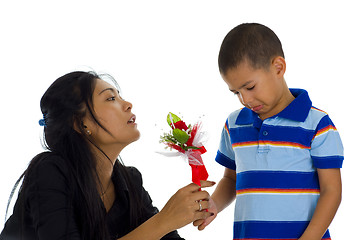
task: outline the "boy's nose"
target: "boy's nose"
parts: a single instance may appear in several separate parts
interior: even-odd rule
[[[244,94],[240,93],[239,92],[238,96],[241,103],[245,106],[249,106],[252,100],[251,96],[248,94],[242,93]]]

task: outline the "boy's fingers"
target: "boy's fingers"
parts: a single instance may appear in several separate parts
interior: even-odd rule
[[[198,226],[198,230],[201,231],[205,229],[206,225],[202,224],[203,225]]]
[[[200,231],[205,229],[210,223],[212,221],[208,221],[204,220],[199,226],[198,224],[198,230],[200,230]]]
[[[200,212],[198,211],[195,216],[197,217],[195,218],[199,220],[195,220],[197,221],[201,220],[204,221],[204,219],[205,219],[213,215],[214,214],[209,212],[203,211]]]
[[[200,226],[202,223],[206,222],[202,219],[198,219],[200,220],[197,220],[193,222],[193,226],[198,227],[196,226]]]

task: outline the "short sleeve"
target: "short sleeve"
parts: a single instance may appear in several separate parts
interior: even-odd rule
[[[235,159],[235,157],[230,138],[229,127],[228,120],[227,120],[224,127],[222,131],[219,147],[216,157],[216,162],[217,162],[223,166],[229,168],[233,170],[236,170]]]
[[[331,168],[341,168],[343,163],[344,158],[343,147],[341,139],[339,134],[335,126],[327,114],[320,121],[316,129],[314,138],[313,138],[311,146],[311,156],[313,161],[316,168],[326,169]]]
[[[81,238],[74,218],[72,206],[70,198],[67,177],[64,171],[66,167],[64,161],[59,157],[52,156],[45,159],[36,168],[29,178],[32,182],[29,187],[28,192],[28,198],[27,203],[29,207],[32,220],[39,240],[45,240],[52,239],[56,240],[65,239],[69,239],[76,240]]]

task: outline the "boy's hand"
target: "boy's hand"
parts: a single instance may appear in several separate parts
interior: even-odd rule
[[[198,227],[198,230],[202,230],[212,222],[216,217],[218,213],[218,211],[216,205],[212,199],[210,198],[209,197],[208,206],[208,212],[212,213],[213,215],[205,219],[200,219],[193,222],[193,225],[196,227]]]

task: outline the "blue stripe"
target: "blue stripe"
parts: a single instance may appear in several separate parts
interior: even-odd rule
[[[320,121],[317,127],[316,132],[319,130],[320,130],[328,126],[330,126],[330,125],[335,127],[335,126],[332,121],[329,117],[328,115],[325,115]]]
[[[255,129],[252,124],[247,126],[235,128],[229,128],[229,131],[232,145],[234,143],[235,143],[251,141],[258,141],[259,137],[258,139],[259,132],[256,127]]]
[[[260,130],[251,125],[235,128],[228,128],[230,133],[231,141],[232,144],[245,142],[262,140],[265,141],[282,141],[301,144],[309,148],[316,131],[307,129],[301,127],[283,126],[276,126],[264,124]],[[267,132],[267,135],[262,133]]]
[[[217,154],[215,159],[216,161],[217,162],[223,166],[229,168],[233,170],[236,170],[236,166],[235,161],[229,158],[225,155],[223,154],[219,151],[217,151]]]
[[[298,143],[308,147],[312,146],[311,145],[312,140],[315,134],[315,131],[302,128],[302,127],[277,126],[275,126],[263,124],[262,130],[260,131],[267,131],[268,133],[267,135],[262,138],[262,140],[277,141],[283,141],[287,142]]]
[[[314,162],[314,166],[317,168],[323,169],[334,168],[342,168],[342,166],[344,158],[343,156],[334,156],[320,157],[312,156],[312,158]]]
[[[298,239],[303,233],[307,227],[309,223],[308,221],[287,222],[279,221],[245,221],[241,222],[234,222],[234,239],[252,238],[263,239],[261,238],[268,239]],[[328,229],[322,238],[329,238],[330,236]]]
[[[237,173],[237,182],[236,189],[238,190],[252,188],[266,188],[289,189],[319,189],[319,185],[318,176],[316,171],[310,172],[284,171],[248,171]]]

